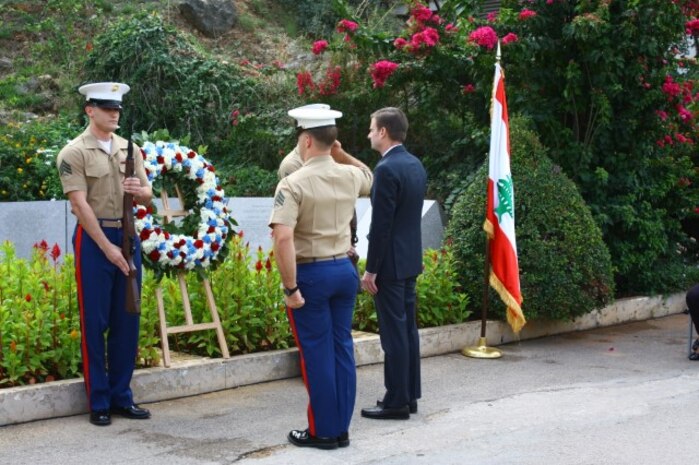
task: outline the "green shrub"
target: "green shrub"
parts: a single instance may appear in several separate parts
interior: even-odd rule
[[[419,328],[438,326],[465,322],[471,314],[471,310],[467,310],[470,301],[469,295],[464,292],[457,275],[456,264],[451,247],[447,246],[439,250],[428,249],[423,252],[423,273],[418,277],[416,285],[417,305],[417,323]],[[368,292],[359,292],[355,310],[353,327],[357,330],[371,332],[378,332],[378,324],[373,297]],[[360,275],[364,273],[365,260],[360,260]]]
[[[278,179],[276,171],[270,171],[254,166],[240,166],[238,167],[233,167],[227,172],[231,173],[226,178],[222,179],[224,189],[228,197],[273,197]]]
[[[209,145],[212,156],[217,142],[224,137],[230,122],[230,115],[235,105],[246,105],[257,100],[259,89],[255,81],[243,75],[238,67],[204,55],[188,40],[172,27],[165,24],[161,17],[155,14],[140,14],[130,18],[114,21],[104,33],[95,38],[93,48],[86,61],[84,77],[86,81],[118,81],[128,83],[132,90],[126,97],[126,103],[121,125],[128,132],[151,131],[156,128],[164,128],[177,137],[191,135],[192,145]]]
[[[516,231],[524,314],[527,319],[571,319],[608,303],[614,296],[611,260],[600,231],[572,181],[546,156],[546,150],[533,132],[525,128],[522,119],[511,118],[510,138],[512,150],[511,160],[516,202]],[[447,234],[452,240],[460,278],[468,295],[482,295],[483,281],[485,234],[482,228],[485,216],[485,206],[487,163],[484,163],[454,207]],[[504,317],[504,307],[491,289],[490,294],[491,306],[498,317]]]
[[[43,120],[36,120],[25,123],[9,123],[0,135],[0,195],[0,201],[24,201],[57,199],[64,198],[55,162],[55,158],[62,147],[73,138],[78,136],[82,129],[69,118],[61,117]]]

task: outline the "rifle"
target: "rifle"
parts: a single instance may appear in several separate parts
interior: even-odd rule
[[[126,310],[130,313],[140,314],[140,292],[137,279],[137,271],[133,259],[136,247],[136,235],[133,208],[133,194],[125,192],[123,198],[123,208],[122,225],[123,229],[122,254],[128,263],[130,270],[127,280],[126,287]],[[134,177],[134,171],[133,142],[129,139],[128,143],[127,156],[125,164],[125,177]]]

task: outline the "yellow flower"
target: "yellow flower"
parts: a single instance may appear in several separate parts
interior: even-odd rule
[[[24,173],[23,172],[23,170],[20,166],[18,169],[17,167],[17,172],[20,174]]]
[[[73,329],[70,333],[70,335],[71,339],[75,340],[76,339],[79,337],[79,334],[77,330],[75,329]]]
[[[30,157],[28,158],[26,158],[25,162],[26,164],[30,164],[32,162],[32,158]]]

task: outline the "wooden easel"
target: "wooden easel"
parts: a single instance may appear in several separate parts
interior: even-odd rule
[[[169,367],[171,363],[168,336],[170,334],[185,333],[206,330],[215,329],[223,358],[230,357],[210,283],[207,278],[203,278],[203,285],[205,290],[207,305],[211,313],[212,323],[194,323],[192,317],[189,297],[184,271],[177,274],[181,294],[185,318],[185,325],[167,328],[162,287],[158,286],[156,290],[156,294],[159,316],[159,323],[163,356],[164,366]],[[161,198],[163,206],[162,215],[166,225],[176,217],[183,217],[188,214],[184,204],[184,198],[178,186],[176,192],[181,206],[181,210],[172,210],[169,206],[168,194],[165,190],[161,190]]]

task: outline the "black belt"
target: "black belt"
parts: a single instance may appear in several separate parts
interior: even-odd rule
[[[302,258],[297,259],[295,263],[299,264],[313,263],[316,262],[333,261],[344,258],[348,258],[347,253],[333,256],[325,257]]]

